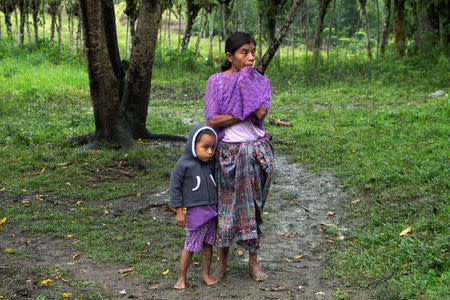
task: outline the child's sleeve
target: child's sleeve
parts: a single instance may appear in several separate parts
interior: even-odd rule
[[[176,165],[171,173],[170,180],[169,197],[170,195],[170,206],[173,208],[182,207],[183,205],[182,192],[182,186],[184,179],[184,169],[180,164],[176,164]]]

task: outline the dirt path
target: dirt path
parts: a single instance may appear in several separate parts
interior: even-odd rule
[[[5,270],[10,272],[25,265],[57,265],[61,268],[69,270],[75,280],[86,282],[96,282],[103,293],[114,299],[130,298],[149,299],[213,299],[217,298],[258,299],[331,299],[335,291],[330,282],[324,279],[322,265],[330,244],[328,240],[338,238],[333,234],[327,234],[321,231],[321,222],[338,223],[341,205],[348,197],[341,188],[337,179],[328,173],[312,174],[301,167],[287,161],[285,157],[276,154],[275,161],[275,171],[271,189],[264,213],[264,220],[260,264],[270,277],[266,282],[256,283],[251,280],[247,273],[248,256],[235,247],[231,249],[234,253],[230,258],[230,266],[227,278],[214,287],[206,287],[200,280],[200,265],[193,265],[188,272],[190,288],[184,291],[177,291],[172,288],[173,280],[163,279],[156,283],[151,283],[133,274],[124,278],[119,274],[119,270],[128,267],[123,265],[109,265],[96,262],[83,253],[77,261],[72,260],[73,248],[69,241],[57,239],[42,234],[38,235],[23,232],[18,228],[0,232],[0,240],[8,241],[9,247],[17,249],[25,246],[31,251],[24,261],[11,262],[9,266],[4,266]],[[128,211],[135,211],[169,223],[174,221],[173,215],[167,211],[168,195],[166,191],[161,193],[143,195],[144,201],[128,201],[124,198],[110,199],[102,203],[117,213]],[[23,295],[32,295],[36,286],[29,282],[20,288]],[[148,289],[155,284],[159,284],[157,289]],[[16,235],[15,239],[10,238],[11,233]]]

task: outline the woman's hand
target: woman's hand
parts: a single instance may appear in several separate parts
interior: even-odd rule
[[[182,207],[178,207],[177,209],[176,207],[176,222],[177,226],[184,227],[186,226],[186,216],[183,212],[183,208]]]
[[[227,114],[223,115],[217,115],[213,117],[208,120],[209,124],[212,128],[224,127],[228,127],[236,124],[240,122],[240,120],[234,117],[234,116],[230,114]]]
[[[263,103],[254,113],[254,114],[259,120],[263,119],[266,115],[267,113],[267,109],[265,105]]]

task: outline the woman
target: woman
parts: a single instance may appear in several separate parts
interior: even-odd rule
[[[270,185],[273,168],[273,151],[263,125],[265,116],[270,107],[270,85],[268,79],[263,76],[254,68],[255,62],[255,41],[249,34],[241,32],[235,32],[227,39],[225,47],[226,62],[222,65],[222,72],[212,75],[208,80],[205,98],[205,112],[207,123],[216,130],[219,140],[216,153],[216,176],[218,187],[218,231],[219,263],[214,275],[217,280],[226,275],[228,249],[235,242],[246,248],[249,252],[249,272],[254,281],[263,281],[269,277],[259,267],[257,259],[257,251],[260,245],[260,226],[262,222],[261,216]]]

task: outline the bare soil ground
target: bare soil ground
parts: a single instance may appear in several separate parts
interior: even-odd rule
[[[324,278],[323,265],[334,240],[339,238],[336,234],[325,233],[321,227],[321,222],[338,224],[343,212],[342,204],[350,199],[333,175],[328,173],[314,174],[295,164],[288,162],[285,157],[276,154],[275,163],[275,172],[269,197],[265,209],[261,252],[259,258],[261,266],[269,276],[268,281],[256,283],[249,276],[247,270],[248,255],[235,246],[231,250],[236,253],[231,257],[228,276],[215,286],[207,287],[200,280],[200,265],[192,265],[188,273],[188,288],[182,292],[173,289],[174,280],[162,278],[156,282],[150,282],[132,273],[128,276],[122,276],[119,271],[130,266],[99,263],[89,258],[87,253],[81,253],[79,259],[73,260],[74,249],[70,240],[64,240],[43,234],[32,234],[18,227],[9,226],[0,231],[1,248],[25,249],[30,253],[25,258],[12,261],[0,255],[0,275],[11,279],[11,286],[18,299],[30,299],[39,295],[44,286],[34,279],[39,277],[39,266],[61,270],[63,279],[85,283],[72,290],[62,285],[59,295],[64,291],[72,292],[73,297],[82,292],[85,297],[94,299],[99,298],[92,290],[99,290],[102,295],[112,299],[136,298],[141,299],[325,299],[333,299],[336,289],[329,279]],[[126,197],[106,200],[95,205],[106,205],[117,214],[128,211],[144,214],[170,224],[174,224],[175,217],[167,210],[168,192],[142,194],[143,201],[127,201]],[[4,204],[22,201],[22,199],[11,200],[5,199]],[[362,295],[354,295],[350,298],[359,299],[367,298]],[[95,287],[89,286],[89,282],[95,282]],[[218,255],[215,249],[214,261]],[[176,144],[170,145],[182,147]]]

